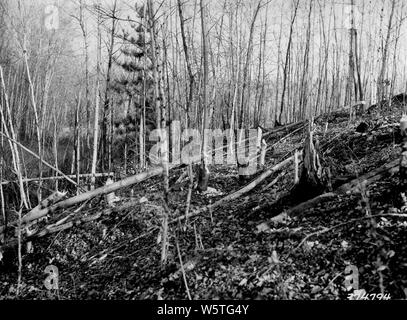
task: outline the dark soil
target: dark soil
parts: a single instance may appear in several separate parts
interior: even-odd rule
[[[253,191],[234,201],[181,224],[171,225],[168,263],[163,269],[160,264],[161,245],[156,226],[161,226],[161,181],[157,177],[135,186],[131,197],[130,189],[118,194],[124,202],[145,197],[149,201],[135,205],[132,209],[113,212],[96,221],[33,241],[33,253],[23,255],[22,288],[16,296],[17,273],[14,254],[4,253],[0,278],[0,298],[13,299],[188,299],[176,245],[178,242],[190,294],[193,299],[346,299],[349,293],[345,287],[345,268],[351,264],[359,269],[359,287],[369,293],[387,293],[394,299],[406,299],[407,292],[407,217],[384,216],[391,213],[403,213],[401,194],[397,176],[388,176],[358,193],[338,196],[307,210],[299,217],[272,224],[269,219],[297,204],[295,198],[289,195],[294,181],[290,166],[276,185],[264,191],[264,187],[276,177],[277,173],[258,186]],[[398,158],[400,138],[397,125],[401,115],[402,106],[400,101],[392,110],[384,110],[379,117],[371,115],[349,122],[348,116],[337,117],[329,123],[325,133],[326,119],[319,119],[317,134],[321,147],[323,165],[330,168],[334,187],[353,179]],[[212,198],[194,191],[192,198],[192,211],[241,188],[235,167],[213,167],[209,186],[223,193]],[[268,166],[280,162],[302,144],[304,135],[301,131],[274,146],[275,152],[267,157]],[[170,193],[170,208],[173,213],[177,210],[182,213],[186,204],[188,183],[184,181]],[[59,271],[59,290],[50,292],[44,287],[45,269],[49,265],[55,265]],[[105,208],[104,202],[96,200],[80,210],[80,214],[88,215]],[[173,170],[171,178],[175,181],[182,171]],[[326,228],[330,231],[309,236]],[[267,223],[270,228],[262,229],[261,223]],[[363,120],[363,130],[356,130]],[[376,218],[365,218],[369,213]]]

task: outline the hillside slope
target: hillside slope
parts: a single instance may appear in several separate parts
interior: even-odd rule
[[[184,269],[190,294],[193,299],[345,299],[349,296],[345,286],[345,267],[354,265],[358,269],[359,287],[369,293],[385,293],[396,299],[407,299],[407,215],[403,216],[403,204],[397,174],[386,174],[366,187],[361,179],[361,186],[352,193],[339,193],[309,208],[302,210],[296,217],[272,218],[299,204],[290,194],[293,183],[293,168],[287,167],[282,172],[277,172],[250,192],[235,200],[183,222],[171,225],[168,264],[164,269],[159,268],[161,246],[156,227],[160,225],[161,204],[160,178],[153,178],[120,193],[121,203],[97,220],[33,241],[34,252],[23,256],[23,289],[18,298],[83,299],[188,299],[182,272]],[[355,132],[363,118],[350,122],[347,113],[337,113],[318,119],[317,137],[320,142],[323,164],[331,169],[333,192],[341,185],[397,159],[400,153],[400,136],[398,125],[403,106],[399,103],[378,113],[362,116],[367,125],[363,133]],[[242,187],[239,183],[236,170],[229,167],[214,167],[209,185],[219,192],[214,195],[206,195],[193,191],[191,210],[201,208]],[[273,148],[267,159],[267,167],[280,162],[303,143],[303,129],[288,136],[267,141]],[[0,273],[0,298],[16,298],[16,270],[2,262],[8,274]],[[45,267],[51,263],[59,268],[59,292],[51,295],[43,286]],[[186,178],[170,193],[170,211],[184,210],[188,182]],[[88,216],[106,209],[103,200],[81,208],[78,214]],[[171,179],[175,180],[181,175],[181,170],[173,170]],[[278,176],[280,177],[273,186],[265,187]]]

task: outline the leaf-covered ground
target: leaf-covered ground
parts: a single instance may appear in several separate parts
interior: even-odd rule
[[[171,225],[168,264],[164,269],[160,265],[161,245],[158,231],[153,228],[161,224],[162,201],[160,178],[154,178],[119,194],[122,203],[136,200],[131,209],[116,210],[96,221],[33,241],[33,253],[23,255],[22,288],[16,296],[17,272],[11,263],[2,262],[0,278],[0,298],[49,299],[187,299],[187,292],[177,249],[178,245],[189,291],[192,299],[346,299],[348,295],[345,285],[345,267],[352,265],[359,269],[359,288],[369,293],[387,293],[394,299],[405,299],[407,294],[407,216],[403,218],[403,203],[397,175],[389,175],[354,194],[341,194],[302,213],[300,217],[271,222],[271,218],[298,203],[287,194],[293,184],[293,170],[288,166],[275,186],[264,188],[279,174],[270,177],[251,192],[232,202],[185,222]],[[377,114],[362,117],[370,125],[365,133],[356,133],[355,129],[362,119],[349,122],[348,115],[319,119],[317,133],[321,145],[323,164],[330,167],[331,175],[344,183],[400,157],[398,125],[402,107],[398,105]],[[193,191],[191,210],[207,205],[240,188],[236,170],[230,167],[214,167],[209,185],[220,193],[212,196]],[[285,139],[267,142],[275,145],[267,160],[269,166],[279,162],[303,142],[303,130]],[[182,181],[170,195],[170,210],[183,212],[186,204],[188,181]],[[45,269],[49,265],[56,265],[59,271],[59,290],[50,292],[44,287]],[[96,201],[79,211],[83,215],[89,215],[104,209],[104,201]],[[172,180],[176,180],[182,171],[174,170],[171,174]]]

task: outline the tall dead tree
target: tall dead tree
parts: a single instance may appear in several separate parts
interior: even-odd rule
[[[289,63],[291,54],[292,39],[294,30],[294,26],[296,19],[300,0],[294,1],[294,10],[290,25],[290,29],[288,43],[287,47],[285,60],[283,74],[283,81],[282,94],[279,114],[278,115],[278,121],[281,125],[282,121],[283,113],[285,102],[285,96],[287,88],[288,70]],[[276,120],[277,118],[277,112],[276,114]]]
[[[261,7],[261,0],[259,0],[256,7],[251,21],[249,33],[249,39],[247,47],[246,54],[245,63],[243,71],[243,80],[240,101],[240,113],[239,126],[241,129],[244,123],[245,125],[245,116],[249,113],[247,109],[245,96],[246,94],[246,90],[248,86],[249,76],[249,70],[253,48],[253,37],[255,29],[255,25],[259,11]]]
[[[177,0],[178,11],[179,15],[181,33],[183,49],[185,57],[185,61],[187,69],[189,81],[189,89],[187,98],[186,103],[187,123],[189,118],[189,114],[191,110],[191,106],[193,102],[193,97],[195,78],[192,69],[192,65],[190,59],[190,53],[189,53],[185,30],[185,21],[183,13],[183,6],[181,0]]]
[[[306,41],[303,60],[303,71],[301,79],[300,90],[300,112],[303,119],[306,117],[309,91],[308,90],[309,68],[309,55],[310,49],[311,27],[311,21],[313,6],[313,0],[311,0],[309,7],[308,20],[306,32]]]
[[[86,137],[86,142],[88,149],[90,146],[90,140],[91,124],[90,99],[90,95],[89,72],[89,48],[88,33],[85,19],[84,14],[84,10],[85,6],[83,2],[85,0],[79,0],[79,16],[78,20],[82,33],[84,44],[84,52],[85,74],[85,91],[86,113],[86,122],[87,126]]]
[[[40,179],[42,175],[42,158],[43,154],[42,147],[42,133],[41,126],[37,104],[34,85],[31,74],[28,61],[28,54],[26,44],[26,39],[24,34],[23,45],[22,43],[23,51],[23,56],[27,75],[27,79],[29,84],[30,92],[31,104],[33,109],[35,122],[37,141],[38,150],[38,154],[40,158],[38,164],[38,168]],[[38,182],[38,186],[37,191],[38,202],[41,202],[42,194],[42,182],[41,178]]]
[[[92,173],[91,182],[91,188],[94,189],[95,185],[95,177],[97,165],[98,155],[98,148],[99,128],[99,124],[100,90],[100,75],[101,53],[101,19],[99,7],[98,3],[98,8],[97,13],[98,11],[97,26],[97,51],[96,74],[96,78],[95,101],[95,112],[94,117],[93,140],[93,151],[92,160],[91,175]]]
[[[101,132],[101,142],[100,147],[102,156],[101,157],[101,166],[103,171],[111,172],[112,160],[111,150],[112,142],[111,140],[112,138],[109,132],[112,126],[111,120],[112,116],[111,115],[113,111],[111,105],[112,105],[111,100],[110,88],[111,80],[111,75],[113,63],[113,58],[115,42],[115,36],[118,21],[116,16],[117,12],[117,0],[114,0],[112,8],[108,14],[111,20],[111,28],[109,31],[108,57],[107,66],[105,88],[105,92],[103,112],[103,116]]]
[[[393,26],[393,19],[395,11],[396,4],[396,0],[392,0],[392,2],[390,14],[388,24],[386,37],[382,51],[381,64],[380,71],[377,84],[377,103],[379,107],[381,106],[385,97],[385,88],[387,84],[386,78],[388,59],[388,54],[390,42],[390,38]]]
[[[168,141],[166,130],[167,116],[165,103],[162,103],[164,97],[162,85],[163,85],[160,69],[158,47],[156,23],[156,13],[154,9],[152,0],[147,0],[148,10],[148,20],[150,33],[151,49],[151,58],[153,74],[154,88],[154,96],[156,115],[156,126],[158,130],[158,137],[160,141],[161,148],[159,150],[163,176],[164,202],[162,212],[162,235],[161,239],[162,243],[161,262],[162,267],[167,263],[168,237],[168,229],[169,213],[168,204],[169,184]]]
[[[349,31],[349,58],[348,75],[346,87],[346,96],[345,105],[353,105],[358,99],[362,101],[364,96],[362,86],[361,80],[360,61],[360,57],[358,47],[358,35],[357,30],[355,24],[355,8],[354,0],[351,0],[351,23]],[[350,114],[352,118],[353,116],[354,108],[350,108]]]
[[[1,132],[5,134],[9,139],[8,140],[12,156],[13,168],[17,176],[19,184],[19,188],[21,200],[21,206],[29,207],[28,204],[26,193],[24,189],[22,169],[22,164],[20,158],[19,150],[16,142],[16,135],[12,121],[12,117],[11,112],[9,98],[6,87],[4,79],[3,69],[0,64],[0,86],[2,90],[2,94],[6,112],[3,111],[3,106],[0,106],[1,126]]]
[[[209,56],[208,47],[207,35],[206,20],[206,5],[204,0],[200,0],[201,17],[202,39],[203,72],[202,89],[202,104],[201,102],[203,113],[202,135],[201,158],[201,164],[199,174],[199,178],[198,187],[200,191],[206,191],[208,187],[209,175],[208,161],[208,157],[207,153],[208,145],[207,137],[205,133],[205,129],[209,129],[209,113],[207,100],[208,90],[208,75],[209,71],[208,66],[208,54]]]

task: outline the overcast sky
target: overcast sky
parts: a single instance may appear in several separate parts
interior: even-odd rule
[[[74,55],[83,55],[83,40],[78,23],[71,15],[78,16],[79,0],[21,0],[29,16],[40,23],[46,23],[52,12],[44,10],[44,5],[51,5],[58,8],[60,23],[58,33],[63,34]],[[350,1],[324,0],[314,0],[313,19],[312,52],[316,57],[321,46],[321,35],[319,23],[322,14],[327,32],[327,36],[332,43],[335,31],[333,14],[336,14],[336,31],[343,48],[343,55],[347,54],[347,45],[349,41],[349,31],[351,12]],[[391,0],[355,0],[355,21],[357,30],[362,39],[362,55],[371,54],[366,50],[368,38],[378,42],[381,10],[383,7],[382,19],[383,33],[387,27]],[[281,49],[284,53],[287,42],[293,2],[288,0],[271,0],[267,11],[268,25],[267,48],[267,59],[270,72],[275,68],[278,50],[277,46],[281,20],[283,25],[283,39]],[[83,0],[90,10],[85,10],[85,17],[90,37],[90,52],[93,62],[95,61],[96,43],[96,16],[91,8],[96,0]],[[295,31],[302,36],[295,36],[293,42],[293,48],[304,41],[304,33],[310,0],[300,0],[300,7]],[[219,20],[223,1],[213,0],[205,0],[209,7],[208,14],[208,26],[214,28],[210,30],[215,32],[216,24]],[[135,19],[134,8],[135,0],[118,0],[119,15],[124,19],[128,17]],[[401,70],[406,66],[404,57],[407,53],[407,25],[404,23],[401,33],[401,40],[399,44],[400,59],[399,64]],[[243,15],[242,27],[248,30],[254,7],[258,0],[244,0],[245,9],[248,13]],[[162,8],[163,13],[175,12],[176,0],[165,0]],[[185,17],[192,16],[195,0],[184,0],[185,8]],[[263,25],[267,10],[263,9],[257,23],[258,27]],[[115,0],[100,0],[101,5],[107,8],[111,7]],[[199,22],[195,27],[196,38],[199,44]],[[119,29],[129,29],[128,23],[120,23]],[[260,42],[259,32],[255,34],[254,43]],[[9,0],[10,4],[16,8],[18,0]],[[173,24],[177,26],[176,15],[172,14]],[[32,10],[33,7],[41,7],[44,12]],[[395,23],[400,16],[401,12],[396,12]],[[108,22],[103,28],[108,31]],[[103,40],[108,40],[106,31]],[[189,19],[187,27],[191,28],[191,24]],[[160,2],[155,0],[156,8]]]

